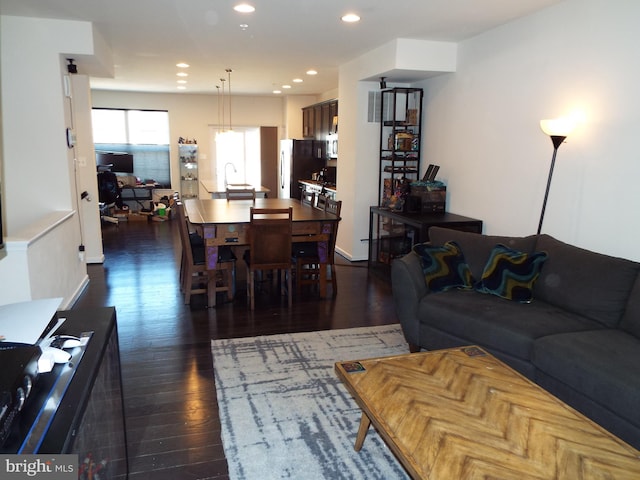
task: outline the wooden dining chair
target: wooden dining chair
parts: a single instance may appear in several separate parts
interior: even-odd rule
[[[337,278],[335,270],[335,247],[341,209],[342,201],[337,201],[322,195],[318,195],[319,203],[324,211],[331,213],[337,217],[337,221],[326,222],[321,228],[328,238],[320,241],[297,242],[292,250],[292,260],[295,267],[296,285],[298,290],[304,285],[320,285],[321,279],[321,268],[327,268],[327,282],[331,283],[333,296],[337,295]]]
[[[315,202],[314,206],[319,209],[321,210],[325,210],[325,206],[327,201],[329,198],[328,196],[321,193],[316,196]]]
[[[303,189],[301,192],[301,202],[303,205],[314,206],[315,204],[315,192],[311,192],[306,190],[307,189]]]
[[[229,202],[229,200],[251,200],[255,201],[256,197],[256,193],[255,188],[230,188],[226,187],[226,198]]]
[[[181,265],[181,289],[184,295],[184,303],[189,305],[193,294],[207,293],[208,307],[216,307],[216,293],[226,291],[228,300],[233,300],[233,271],[236,262],[230,261],[218,262],[215,269],[209,270],[206,264],[204,240],[189,232],[188,222],[184,210],[184,206],[180,202],[176,206],[178,214],[180,236],[182,248]]]
[[[341,200],[337,201],[333,199],[328,198],[325,204],[325,211],[334,214],[338,219],[335,223],[328,247],[327,254],[328,261],[327,266],[330,276],[328,279],[332,285],[332,293],[335,297],[337,293],[337,277],[335,269],[335,249],[340,218],[342,201]]]
[[[285,276],[289,308],[292,304],[291,265],[292,219],[292,207],[286,208],[261,208],[251,207],[250,211],[249,240],[250,247],[245,260],[247,264],[247,291],[251,310],[255,310],[255,275],[257,271],[273,271],[284,272]],[[281,282],[281,287],[284,291],[284,282]]]

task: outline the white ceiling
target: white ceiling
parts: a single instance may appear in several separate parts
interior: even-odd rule
[[[225,69],[232,69],[232,93],[268,94],[285,84],[293,85],[285,94],[317,94],[337,88],[339,66],[396,38],[460,41],[517,18],[557,3],[562,0],[245,0],[257,8],[253,14],[238,14],[232,8],[241,0],[0,0],[0,14],[8,15],[91,21],[112,49],[115,78],[92,78],[91,86],[98,89],[168,92],[177,92],[176,62],[190,63],[186,93],[215,93],[222,84],[220,78],[228,78]],[[358,24],[344,24],[339,18],[347,12],[356,12],[362,17]],[[314,78],[304,74],[311,67],[319,72]],[[78,72],[84,73],[82,59],[78,59]],[[391,72],[388,81],[402,81]],[[303,78],[301,85],[292,83],[293,78]]]

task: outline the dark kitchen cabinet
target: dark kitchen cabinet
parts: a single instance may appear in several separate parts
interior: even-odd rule
[[[328,135],[337,133],[338,101],[334,99],[305,107],[303,109],[303,135],[305,139],[326,140]]]
[[[314,139],[319,140],[323,140],[324,136],[323,134],[325,123],[323,115],[324,111],[324,105],[320,105],[314,108],[315,122],[314,121],[315,128],[314,135]]]
[[[303,114],[303,137],[306,139],[313,139],[315,135],[315,112],[313,106],[309,107],[302,108]]]

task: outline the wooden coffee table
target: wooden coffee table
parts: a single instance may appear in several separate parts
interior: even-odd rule
[[[622,441],[478,347],[465,347],[381,358],[335,363],[335,370],[362,410],[362,417],[355,444],[357,452],[361,449],[371,422],[413,478],[434,480],[493,479],[563,479],[570,480],[593,479],[640,479],[640,452]]]

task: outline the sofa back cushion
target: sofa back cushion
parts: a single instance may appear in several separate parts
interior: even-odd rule
[[[535,247],[537,251],[544,251],[549,255],[534,289],[534,297],[599,322],[609,327],[616,327],[622,318],[630,293],[640,269],[639,263],[594,252],[564,243],[547,235],[541,235],[538,239]]]
[[[449,241],[455,241],[460,247],[473,276],[476,281],[480,280],[482,276],[484,268],[494,247],[499,244],[504,245],[512,249],[527,253],[533,252],[536,240],[536,236],[521,237],[491,236],[461,231],[440,227],[431,227],[429,230],[429,240],[432,245],[442,246]]]
[[[620,328],[633,335],[640,338],[640,274],[636,279],[634,286],[630,294],[624,314],[620,324]]]

